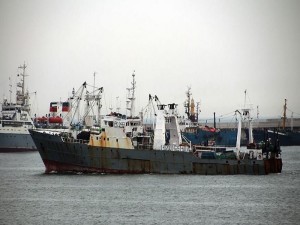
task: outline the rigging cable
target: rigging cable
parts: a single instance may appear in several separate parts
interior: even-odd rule
[[[292,113],[300,116],[300,113],[295,112],[290,109],[287,107],[287,110]]]

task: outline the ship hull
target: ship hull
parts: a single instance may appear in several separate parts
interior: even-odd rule
[[[90,146],[83,143],[64,142],[61,136],[38,132],[34,131],[30,131],[46,168],[45,172],[48,173],[54,172],[63,173],[73,172],[92,173],[127,174],[181,174],[223,175],[240,174],[251,174],[264,175],[273,172],[281,172],[282,164],[281,159],[267,160],[252,160],[248,159],[242,160],[216,159],[202,159],[196,156],[191,152],[162,150],[128,149]]]
[[[279,131],[278,137],[280,145],[283,146],[299,146],[300,144],[300,132],[293,131],[281,132]],[[263,129],[253,129],[253,136],[254,140],[258,143],[265,140],[266,139],[271,138],[272,142],[273,141],[277,139],[277,132],[271,131],[267,132]]]
[[[33,140],[32,139],[30,134],[28,133],[9,133],[5,132],[7,133],[0,133],[0,152],[18,152],[35,151],[37,150]]]
[[[202,129],[197,129],[196,131],[192,133],[188,132],[182,132],[183,136],[187,138],[191,143],[196,145],[209,143],[212,139],[214,141],[215,145],[219,146],[223,146],[232,147],[236,146],[236,140],[237,132],[236,130],[228,129],[221,130],[220,132],[213,132],[201,130]]]
[[[221,131],[217,133],[206,131],[199,130],[195,133],[191,133],[183,132],[183,136],[184,136],[193,144],[205,144],[211,140],[215,140],[215,145],[219,146],[223,146],[234,147],[236,144],[237,131],[230,129],[224,129],[219,130]],[[296,146],[300,145],[300,132],[293,132],[289,131],[278,135],[280,146]],[[255,142],[258,143],[266,140],[269,136],[272,140],[276,140],[276,134],[269,132],[268,135],[264,129],[253,129],[253,137]],[[241,145],[246,146],[249,138],[249,134],[248,129],[244,129],[242,133]]]

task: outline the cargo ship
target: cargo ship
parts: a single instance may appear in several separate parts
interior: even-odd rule
[[[14,104],[11,100],[4,99],[2,106],[0,124],[0,152],[12,152],[33,151],[37,150],[35,145],[28,130],[34,128],[34,124],[32,119],[30,115],[29,92],[25,90],[25,80],[26,76],[28,76],[25,72],[27,67],[24,62],[23,66],[18,67],[22,71],[18,74],[19,80],[16,87],[16,101]],[[12,85],[10,83],[10,93],[12,93],[11,89]]]
[[[186,92],[186,100],[184,104],[185,112],[187,118],[181,116],[180,126],[181,124],[182,135],[191,141],[192,144],[197,145],[209,145],[222,146],[233,147],[236,145],[237,129],[237,123],[233,124],[236,126],[234,128],[224,129],[218,129],[215,122],[211,125],[203,124],[199,123],[199,112],[201,111],[199,108],[199,102],[195,103],[194,98],[193,100],[191,90],[190,86]],[[241,144],[245,146],[247,145],[247,141],[245,132],[242,128]],[[236,112],[232,112],[233,116]],[[215,120],[215,114],[214,116],[214,122]]]
[[[259,142],[260,141],[265,139],[266,138],[275,138],[275,134],[278,133],[278,137],[281,146],[296,146],[300,145],[300,133],[299,118],[297,119],[293,118],[293,114],[292,117],[288,119],[287,116],[287,99],[284,100],[283,110],[283,114],[281,118],[279,119],[270,119],[265,122],[264,126],[262,121],[259,125],[260,126],[253,129],[253,136],[255,140]],[[287,122],[289,122],[290,127],[287,127]],[[274,132],[275,128],[277,128],[278,132]]]
[[[45,166],[45,173],[93,173],[116,174],[139,174],[143,173],[152,174],[191,174],[214,175],[220,174],[224,175],[235,174],[252,174],[263,175],[271,173],[280,173],[282,169],[281,153],[279,145],[271,146],[268,142],[260,144],[262,146],[253,145],[244,151],[240,151],[240,138],[237,139],[236,147],[232,149],[206,146],[193,145],[187,140],[183,140],[181,134],[176,111],[177,105],[173,103],[167,105],[161,104],[157,97],[153,97],[149,94],[149,102],[148,107],[152,107],[152,111],[155,117],[155,123],[152,128],[143,125],[143,118],[129,116],[122,115],[118,113],[112,113],[106,116],[102,117],[98,126],[92,126],[86,131],[86,135],[74,137],[70,132],[57,132],[35,129],[29,130],[37,147]],[[132,93],[127,100],[131,103],[129,109],[133,110],[135,82],[133,73],[132,88],[127,89]],[[242,132],[238,132],[239,137]]]
[[[228,146],[232,147],[235,146],[237,134],[237,128],[238,124],[235,112],[226,115],[230,118],[227,122],[219,122],[217,127],[215,115],[213,119],[208,120],[214,122],[208,122],[204,120],[198,120],[199,114],[198,103],[196,108],[193,98],[191,98],[191,93],[189,88],[186,94],[187,94],[187,99],[185,103],[187,118],[181,121],[182,135],[189,139],[192,143],[197,145],[201,144],[221,146]],[[252,107],[250,103],[246,101],[247,90],[245,93],[245,98],[244,107],[247,106],[249,114],[243,118],[241,145],[246,146],[250,137],[249,136],[249,122],[251,118],[252,133],[254,142],[258,143],[270,138],[276,141],[277,135],[281,146],[294,146],[300,145],[300,119],[291,117],[292,118],[287,118],[286,114],[287,108],[287,102],[286,98],[283,108],[283,114],[281,118],[258,119],[258,114],[256,119],[249,115],[252,110]],[[291,126],[287,128],[287,124]]]

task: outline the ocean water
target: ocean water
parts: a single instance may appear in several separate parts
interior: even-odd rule
[[[44,174],[44,166],[38,152],[20,153],[0,153],[0,224],[126,224],[300,224],[300,146],[283,147],[283,170],[281,174],[274,174],[263,176],[231,175],[225,176],[175,175],[90,175],[83,174],[73,175]]]

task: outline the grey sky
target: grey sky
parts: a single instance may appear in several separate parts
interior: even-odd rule
[[[137,92],[137,110],[146,105],[149,93],[157,95],[163,103],[178,103],[182,111],[186,88],[190,85],[194,100],[201,102],[201,117],[211,117],[215,111],[218,115],[233,111],[244,102],[244,89],[248,90],[251,102],[255,107],[259,104],[260,116],[281,116],[284,99],[288,98],[288,107],[295,112],[294,117],[300,116],[300,102],[297,91],[300,83],[300,1],[282,0],[235,0],[214,1],[186,0],[144,1],[140,0],[74,1],[69,0],[49,1],[29,1],[0,0],[0,95],[1,103],[4,95],[8,96],[9,75],[13,77],[17,74],[17,67],[25,61],[28,65],[28,87],[30,91],[37,91],[38,114],[48,113],[49,102],[67,98],[73,87],[78,88],[84,81],[93,84],[93,74],[96,70],[96,85],[105,87],[105,104],[115,104],[116,97],[120,95],[121,107],[125,107],[125,90],[130,84],[132,71],[136,70]]]

